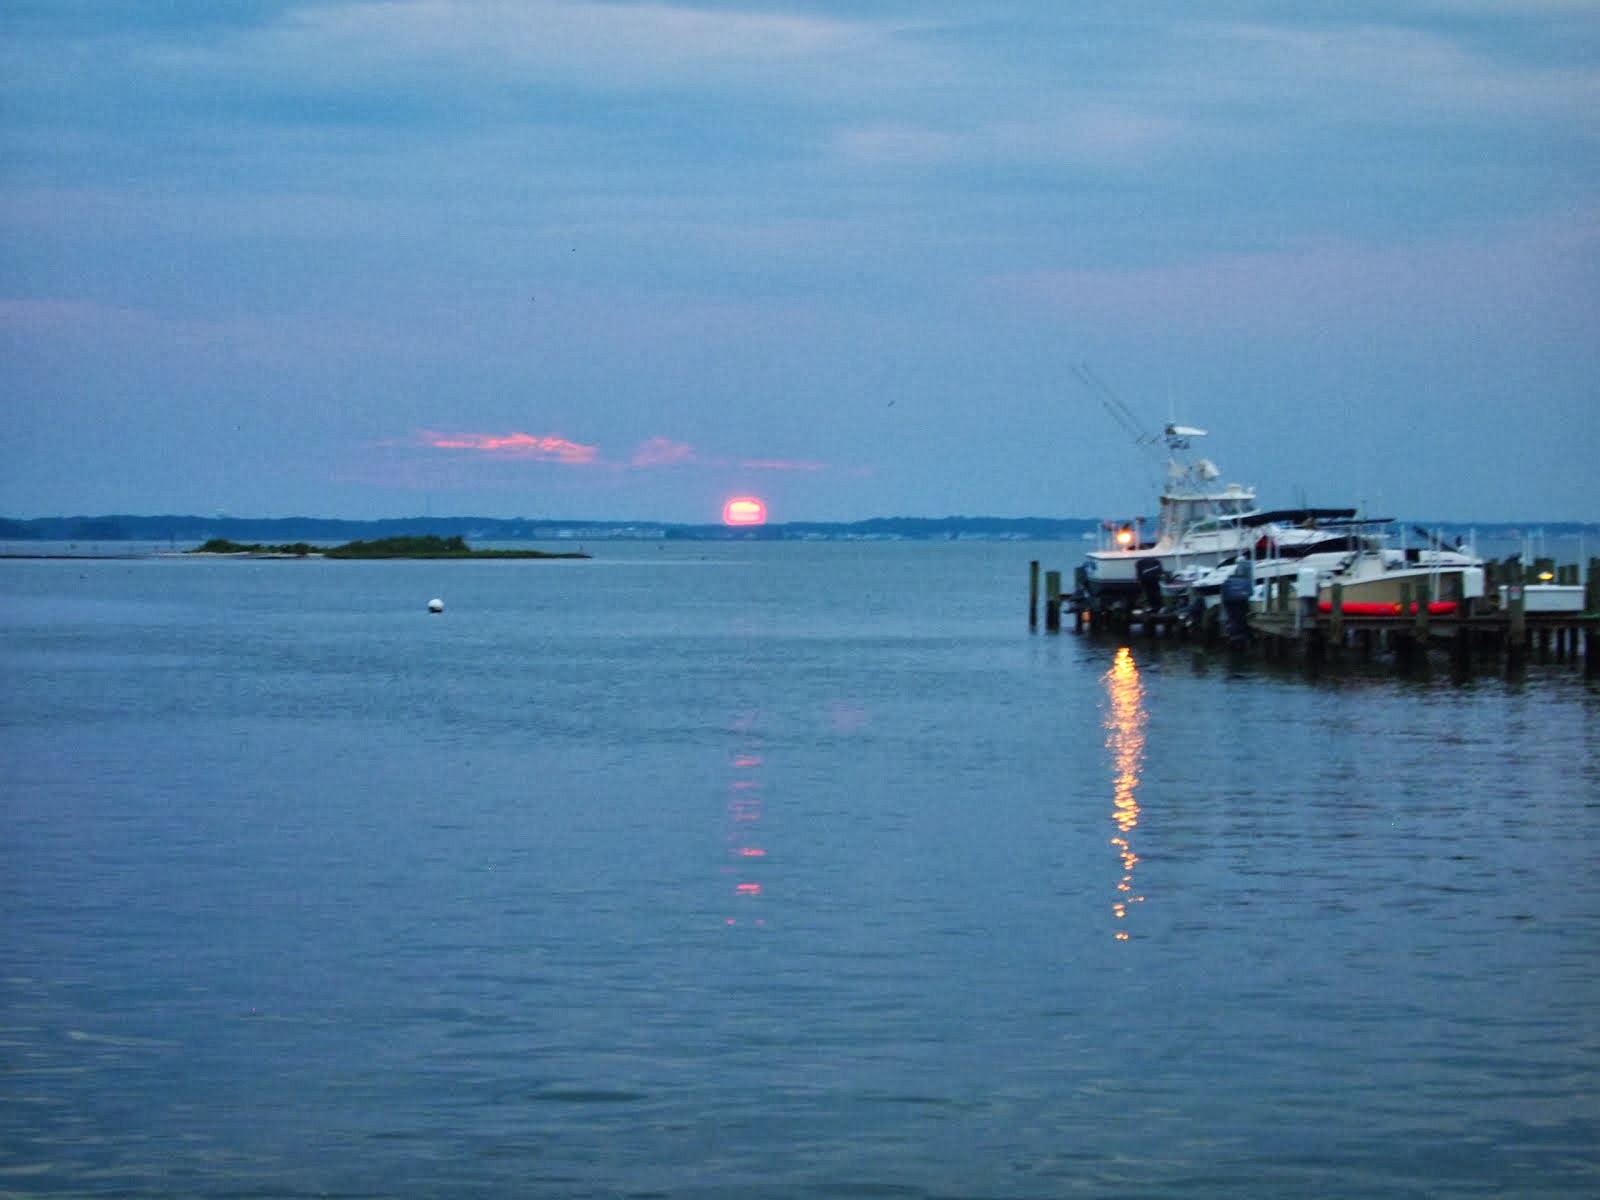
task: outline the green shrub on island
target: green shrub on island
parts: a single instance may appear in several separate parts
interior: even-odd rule
[[[472,550],[461,536],[440,537],[435,535],[391,537],[369,541],[355,541],[327,550],[327,556],[337,558],[462,558],[479,556],[482,552]]]
[[[445,537],[426,535],[392,537],[368,541],[355,541],[323,551],[328,558],[363,559],[407,558],[416,559],[465,558],[483,559],[504,558],[522,559],[541,558],[587,558],[583,553],[559,553],[537,550],[472,549],[460,535]]]
[[[460,535],[445,537],[425,535],[392,537],[368,541],[355,541],[329,548],[319,548],[303,542],[285,545],[242,544],[219,538],[213,538],[189,553],[245,555],[304,556],[314,554],[337,559],[438,559],[469,558],[477,559],[588,558],[584,553],[560,553],[537,550],[472,549]]]
[[[303,557],[317,552],[317,548],[305,542],[299,542],[291,544],[267,545],[256,543],[244,544],[235,542],[222,538],[213,538],[188,553],[211,554],[257,554],[290,555]]]
[[[434,558],[467,557],[473,553],[460,535],[445,538],[434,535],[418,536],[399,536],[367,541],[354,541],[325,550],[325,556],[333,558]]]

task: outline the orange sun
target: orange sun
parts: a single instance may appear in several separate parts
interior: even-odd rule
[[[729,499],[725,504],[723,510],[723,521],[727,526],[752,526],[765,524],[767,516],[766,504],[756,497],[741,496]]]

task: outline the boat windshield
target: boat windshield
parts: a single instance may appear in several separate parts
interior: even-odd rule
[[[1225,528],[1236,528],[1235,522],[1238,517],[1252,511],[1251,496],[1229,496],[1200,497],[1168,500],[1163,515],[1163,525],[1172,531],[1193,533],[1212,532]]]

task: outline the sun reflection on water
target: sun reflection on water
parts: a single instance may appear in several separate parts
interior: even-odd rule
[[[1113,774],[1113,805],[1111,816],[1117,832],[1109,841],[1119,855],[1122,873],[1117,886],[1118,895],[1113,905],[1113,913],[1118,925],[1114,936],[1119,940],[1128,940],[1130,935],[1125,926],[1129,904],[1142,902],[1144,897],[1134,893],[1133,878],[1138,859],[1130,836],[1139,823],[1140,809],[1136,796],[1144,754],[1146,713],[1142,683],[1130,649],[1124,646],[1118,650],[1113,663],[1103,677],[1109,701],[1105,724]]]
[[[744,747],[734,755],[731,764],[734,774],[728,785],[728,851],[731,861],[724,870],[733,877],[733,895],[738,900],[748,901],[763,894],[763,884],[755,877],[757,867],[766,855],[765,849],[756,843],[762,811],[762,802],[759,772],[762,762],[761,754]],[[765,920],[741,904],[736,911],[725,918],[726,924],[735,925],[742,920],[761,926]]]

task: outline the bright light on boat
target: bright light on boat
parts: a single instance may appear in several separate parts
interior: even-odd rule
[[[1119,546],[1126,549],[1132,545],[1134,538],[1134,534],[1131,526],[1123,525],[1117,531],[1116,536],[1116,540]]]
[[[723,521],[727,526],[751,526],[764,524],[767,517],[766,504],[756,497],[736,497],[730,499],[725,503],[723,511]]]

